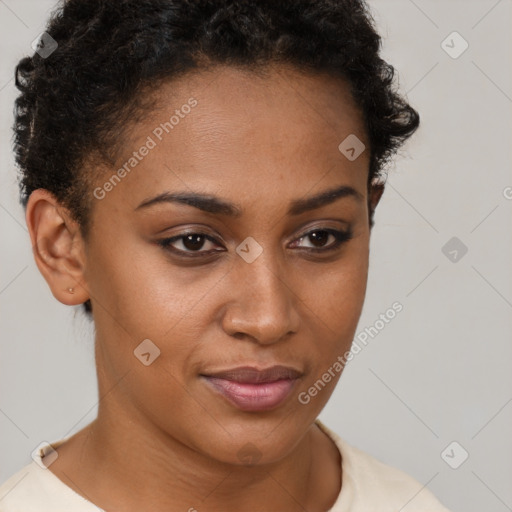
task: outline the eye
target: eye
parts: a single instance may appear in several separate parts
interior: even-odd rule
[[[201,250],[207,242],[217,245],[214,238],[206,234],[198,232],[192,232],[188,233],[183,233],[173,237],[160,240],[156,243],[162,247],[181,256],[188,257],[198,257],[195,255],[200,255],[202,256],[222,251],[216,250]]]
[[[156,243],[165,249],[179,256],[195,258],[206,256],[219,252],[223,252],[226,249],[218,249],[202,250],[209,243],[214,245],[220,246],[216,239],[204,233],[198,232],[189,232],[160,240]],[[293,243],[293,247],[298,247],[303,249],[308,252],[317,253],[325,253],[336,250],[344,243],[352,238],[353,234],[351,230],[346,231],[331,229],[315,229],[304,234]],[[305,240],[309,241],[311,246],[296,246],[297,242],[301,242]]]
[[[311,246],[303,246],[308,252],[326,252],[337,249],[344,243],[352,238],[353,234],[351,230],[347,231],[328,229],[317,229],[307,232],[299,238],[298,242],[305,240],[310,241]],[[331,239],[331,243],[329,244],[329,239]]]

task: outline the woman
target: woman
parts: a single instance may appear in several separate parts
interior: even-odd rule
[[[21,172],[21,193],[36,263],[56,299],[67,305],[82,305],[95,324],[95,351],[100,399],[97,419],[75,434],[50,444],[0,488],[0,512],[31,511],[255,511],[364,512],[369,511],[440,512],[448,510],[416,480],[348,444],[316,418],[332,393],[347,360],[364,301],[368,270],[369,240],[375,209],[382,195],[384,164],[417,128],[420,117],[393,88],[393,68],[379,57],[380,40],[364,2],[357,0],[244,1],[229,0],[68,0],[53,16],[34,56],[22,59],[16,69],[16,156]]]

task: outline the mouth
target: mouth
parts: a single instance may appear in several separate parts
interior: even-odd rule
[[[274,409],[281,405],[290,395],[297,382],[304,374],[290,367],[282,366],[275,366],[260,370],[254,367],[247,366],[201,375],[211,390],[221,395],[237,408],[244,411],[265,411]]]

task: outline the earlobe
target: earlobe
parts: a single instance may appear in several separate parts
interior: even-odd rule
[[[79,305],[90,298],[84,277],[85,259],[83,241],[78,224],[71,217],[67,209],[62,206],[51,193],[43,189],[37,189],[30,194],[26,209],[26,221],[30,236],[36,265],[47,282],[55,298],[65,305]]]

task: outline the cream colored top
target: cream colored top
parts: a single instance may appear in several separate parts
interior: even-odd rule
[[[346,442],[317,419],[316,423],[335,443],[341,454],[342,484],[341,491],[329,512],[449,512],[427,488],[407,474],[380,461]],[[16,473],[0,486],[0,512],[106,512],[101,509],[74,491],[43,465],[40,457],[53,449],[47,446],[46,450],[42,448],[37,458]],[[67,439],[63,439],[50,445],[55,449]]]

